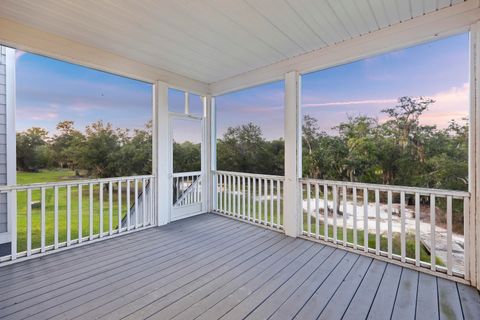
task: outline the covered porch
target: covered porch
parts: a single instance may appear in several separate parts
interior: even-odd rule
[[[244,319],[461,319],[475,319],[480,311],[480,297],[473,287],[430,275],[373,258],[303,239],[288,237],[284,234],[214,214],[209,213],[181,220],[170,224],[83,247],[5,267],[0,270],[2,289],[0,317],[8,319]]]
[[[0,159],[0,183],[0,223],[6,226],[0,232],[0,319],[146,318],[167,319],[358,319],[476,319],[480,313],[480,183],[480,121],[480,4],[479,0],[457,1],[209,1],[117,3],[91,1],[88,7],[54,0],[42,2],[5,0],[0,3],[0,77],[0,98],[5,96],[4,124],[0,120],[0,146],[6,150]],[[312,72],[460,33],[469,33],[470,60],[467,191],[319,179],[302,175],[302,75]],[[152,87],[152,173],[145,175],[18,185],[15,176],[15,48],[151,83]],[[277,80],[283,80],[284,175],[226,171],[217,169],[217,96]],[[201,138],[199,171],[175,173],[173,161],[173,129],[176,121],[189,121],[198,126]],[[169,90],[180,90],[184,96],[183,110],[173,112],[169,105]],[[189,98],[194,95],[201,97],[201,112],[193,113]]]

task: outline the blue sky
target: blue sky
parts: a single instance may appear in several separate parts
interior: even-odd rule
[[[302,76],[302,112],[318,119],[320,127],[327,132],[333,133],[332,127],[347,119],[348,115],[366,114],[377,118],[381,121],[383,116],[380,111],[385,108],[394,105],[397,98],[403,96],[430,96],[437,101],[423,117],[424,124],[435,124],[439,127],[445,127],[451,118],[460,119],[468,115],[469,39],[468,34],[459,35],[347,64],[308,74]],[[223,134],[225,127],[248,121],[259,124],[268,139],[283,137],[283,80],[251,89],[244,90],[217,98],[219,135]]]
[[[451,118],[460,119],[468,114],[469,41],[467,33],[456,36],[304,75],[302,79],[302,112],[316,117],[323,130],[333,133],[331,128],[351,115],[364,114],[382,119],[381,109],[394,105],[397,98],[406,95],[415,97],[422,96],[431,97],[437,101],[421,120],[426,124],[435,124],[444,128]],[[57,122],[63,120],[74,120],[79,130],[98,119],[123,128],[141,128],[151,117],[151,85],[137,81],[31,54],[19,52],[17,59],[17,130],[21,131],[33,126],[45,127],[53,134]],[[268,140],[283,137],[283,81],[275,82],[217,97],[217,132],[220,137],[228,127],[250,122],[259,124]],[[170,89],[170,110],[183,112],[183,92]],[[201,106],[198,96],[191,95],[191,104],[193,112],[200,112]],[[189,130],[179,130],[178,141],[188,139]]]
[[[17,57],[16,71],[17,83],[17,132],[35,126],[46,128],[50,133],[54,133],[56,124],[62,120],[75,120],[76,127],[83,130],[85,126],[99,120],[112,123],[115,127],[128,128],[141,128],[152,118],[152,85],[126,78],[33,54],[18,52]]]

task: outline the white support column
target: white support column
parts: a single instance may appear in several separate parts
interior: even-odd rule
[[[468,226],[469,238],[464,240],[468,242],[465,253],[468,257],[469,265],[469,271],[468,275],[472,285],[480,289],[480,283],[479,279],[480,275],[480,220],[478,215],[480,211],[480,184],[478,180],[480,176],[480,84],[480,22],[472,25],[471,32],[470,87],[470,107],[469,126],[470,130],[469,135],[469,142],[470,146],[469,155],[469,190],[471,195]]]
[[[5,62],[6,108],[6,168],[7,172],[6,177],[6,185],[16,185],[16,132],[15,125],[16,121],[15,117],[16,109],[16,53],[15,49],[4,47],[5,53]],[[9,193],[7,196],[7,233],[3,234],[0,234],[0,244],[11,241],[12,245],[16,245],[16,239],[11,239],[14,233],[13,230],[16,229],[17,204],[17,200],[14,193]],[[5,200],[3,194],[1,201]]]
[[[285,174],[283,210],[284,219],[284,227],[286,235],[293,237],[297,237],[300,233],[301,227],[300,210],[301,210],[299,201],[300,197],[299,179],[302,173],[301,154],[301,124],[300,101],[300,78],[298,72],[292,71],[285,74],[285,115],[284,119],[285,143]]]
[[[190,110],[189,97],[189,93],[190,92],[186,91],[184,93],[184,113],[188,115],[189,113],[190,115]]]
[[[217,119],[216,104],[215,97],[210,97],[210,126],[211,130],[210,135],[210,171],[217,171]],[[216,181],[215,177],[212,175],[211,180],[210,178],[211,184],[211,190],[212,194],[210,211],[218,205],[218,198],[217,200],[218,193]]]
[[[209,95],[205,96],[205,138],[203,142],[205,145],[205,157],[202,161],[202,166],[205,164],[204,168],[205,172],[204,176],[205,178],[202,191],[204,192],[204,196],[203,201],[205,209],[202,211],[209,212],[213,211],[213,206],[216,196],[216,187],[213,182],[213,176],[212,171],[216,169],[216,132],[215,107],[214,98]]]
[[[206,96],[202,98],[203,104],[203,124],[202,145],[202,149],[201,170],[203,174],[202,177],[202,212],[210,212],[212,208],[211,207],[211,173],[210,161],[211,157],[211,151],[210,141],[211,129],[210,120],[211,122],[210,114],[211,108],[210,104],[211,98],[210,96]]]
[[[153,172],[156,178],[156,202],[155,206],[157,211],[157,225],[165,225],[170,221],[171,187],[169,172],[169,154],[170,150],[169,139],[169,127],[168,104],[168,85],[158,80],[154,86],[153,127]]]

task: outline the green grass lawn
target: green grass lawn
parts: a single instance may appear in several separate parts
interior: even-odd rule
[[[85,177],[75,177],[74,172],[67,170],[45,170],[37,173],[23,172],[17,173],[17,184],[26,184],[48,182],[69,181],[77,179],[85,179]],[[27,194],[24,190],[17,193],[17,252],[25,251],[27,246]],[[67,191],[66,187],[60,187],[58,195],[58,236],[59,242],[64,242],[67,238]],[[46,231],[46,246],[54,243],[54,189],[49,187],[46,191],[46,199],[45,203],[46,211],[46,217],[45,221]],[[72,186],[71,191],[71,240],[78,239],[79,204],[78,197],[78,188]],[[40,204],[38,203],[32,209],[32,248],[39,248],[41,239],[41,213]],[[82,220],[82,233],[83,237],[88,236],[90,228],[89,213],[89,187],[87,185],[82,187],[82,209],[80,213]],[[100,214],[99,185],[95,185],[93,189],[94,190],[93,213],[93,234],[98,234],[100,229]],[[108,185],[105,185],[103,193],[103,231],[109,231],[109,212]],[[116,185],[114,183],[112,214],[112,228],[115,229],[118,225],[118,201]],[[122,184],[122,217],[126,215],[127,210],[126,203],[126,189],[125,184]],[[34,190],[32,193],[32,202],[41,202],[41,190]],[[131,204],[134,204],[133,185],[131,186]]]

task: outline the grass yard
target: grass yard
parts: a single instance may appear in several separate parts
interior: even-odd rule
[[[82,237],[89,236],[90,230],[89,185],[82,186],[82,207],[79,211],[79,204],[78,187],[71,186],[71,240],[78,239],[79,217],[81,217],[82,223]],[[37,173],[23,172],[17,173],[17,184],[30,184],[34,183],[68,181],[79,179],[85,179],[85,177],[76,177],[72,171],[66,170],[45,170]],[[25,251],[27,246],[27,192],[23,191],[17,193],[17,231],[18,243],[17,248],[18,252]],[[41,190],[33,190],[32,195],[32,249],[40,247],[41,237],[41,205],[40,207],[41,194]],[[58,236],[59,242],[64,242],[67,238],[67,187],[60,187],[58,193]],[[45,223],[46,231],[46,246],[54,243],[54,189],[49,187],[46,191],[45,205],[46,209]],[[98,234],[100,230],[100,210],[101,204],[99,200],[99,185],[94,185],[93,190],[93,234]],[[103,232],[108,231],[110,227],[108,185],[105,184],[103,194]],[[113,230],[118,226],[118,189],[114,183],[112,198],[112,217],[111,222]],[[122,185],[122,195],[121,218],[127,213],[126,200],[126,191],[125,184]],[[133,188],[132,186],[131,204],[134,204]]]

